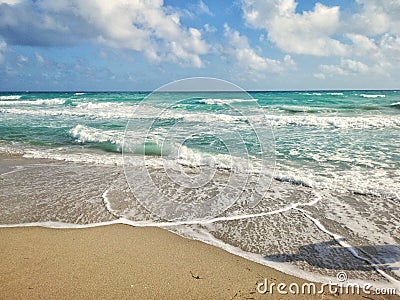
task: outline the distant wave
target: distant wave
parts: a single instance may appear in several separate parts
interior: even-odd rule
[[[46,99],[28,100],[8,101],[0,101],[0,105],[46,105],[57,105],[64,104],[69,100],[60,98],[56,98],[54,99]]]
[[[16,100],[21,98],[23,96],[21,95],[2,95],[1,97],[0,95],[0,100]]]
[[[91,119],[107,120],[114,119],[141,119],[152,118],[156,115],[158,119],[184,120],[185,122],[202,123],[200,122],[220,124],[221,122],[228,123],[226,122],[234,123],[238,126],[246,121],[246,116],[242,116],[213,113],[186,113],[168,111],[163,114],[158,115],[151,112],[147,115],[134,115],[135,110],[134,107],[120,104],[114,106],[113,103],[99,103],[93,104],[98,109],[85,107],[78,108],[74,107],[68,107],[68,109],[40,109],[36,110],[24,108],[16,108],[0,107],[0,112],[19,115],[59,116],[82,117],[87,117]],[[327,116],[321,116],[316,114],[302,115],[284,115],[270,114],[272,115],[260,116],[256,118],[252,118],[251,122],[265,123],[266,126],[296,126],[328,128],[330,127],[337,128],[375,128],[400,127],[400,116],[370,116],[350,117],[337,115]],[[103,105],[103,109],[99,108]]]
[[[210,105],[226,105],[234,103],[245,102],[249,102],[249,103],[258,101],[255,99],[222,99],[212,98],[208,98],[206,99],[202,99],[197,101],[198,103],[202,103]]]
[[[329,116],[325,117],[315,116],[273,116],[269,115],[267,118],[269,122],[272,126],[306,126],[326,128],[332,127],[337,128],[375,128],[396,127],[400,127],[400,118],[395,116],[389,117],[388,116],[384,117],[377,116],[367,117],[347,117]]]
[[[323,113],[332,112],[338,111],[337,110],[333,108],[321,107],[301,106],[291,105],[282,105],[284,106],[280,106],[279,109],[285,111],[292,113],[318,113],[325,112]]]
[[[326,93],[327,95],[340,96],[345,95],[341,92],[330,92]]]
[[[366,98],[384,98],[387,96],[383,94],[360,94],[361,97]]]
[[[320,92],[315,92],[309,93],[311,92],[307,92],[303,94],[305,95],[316,96],[329,95],[336,96],[340,96],[344,94],[341,92],[328,92],[324,93]]]
[[[125,103],[117,102],[96,102],[98,103],[90,102],[81,102],[83,103],[78,103],[76,106],[77,109],[86,109],[91,110],[95,109],[95,110],[107,108],[114,109],[117,107],[125,106],[125,107],[129,106]]]
[[[322,94],[323,93],[315,92],[311,93],[307,92],[305,93],[304,94],[304,95],[315,96],[321,96]]]

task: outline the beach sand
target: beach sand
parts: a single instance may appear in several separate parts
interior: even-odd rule
[[[0,253],[1,257],[0,270],[0,299],[400,299],[394,296],[340,296],[327,293],[313,297],[300,295],[260,294],[256,291],[257,284],[266,278],[271,282],[297,283],[301,285],[304,281],[229,253],[221,249],[200,242],[187,239],[159,228],[137,228],[126,225],[111,225],[99,227],[80,229],[52,229],[37,227],[0,228]]]

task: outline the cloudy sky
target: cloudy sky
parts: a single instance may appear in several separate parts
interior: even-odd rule
[[[198,0],[186,1],[164,0],[0,0],[0,90],[123,90],[127,91],[152,90],[173,80],[196,76],[208,76],[228,80],[248,90],[362,89],[400,89],[400,0],[248,0],[226,1]]]

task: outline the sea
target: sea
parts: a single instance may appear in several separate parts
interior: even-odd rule
[[[162,90],[157,92],[18,92],[0,93],[0,227],[21,226],[41,226],[59,228],[79,228],[119,223],[135,226],[159,226],[191,239],[200,240],[251,260],[308,280],[342,282],[344,275],[349,282],[368,283],[379,286],[400,286],[400,91],[390,90],[300,91],[178,91]]]

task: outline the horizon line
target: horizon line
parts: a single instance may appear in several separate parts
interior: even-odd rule
[[[281,89],[273,90],[251,90],[235,91],[223,90],[215,91],[211,90],[201,91],[197,90],[179,91],[159,91],[155,90],[151,91],[147,90],[4,90],[0,91],[0,93],[154,93],[152,92],[161,93],[243,93],[243,91],[250,93],[269,92],[336,92],[365,91],[400,91],[400,87],[399,89],[297,89],[287,90]]]

